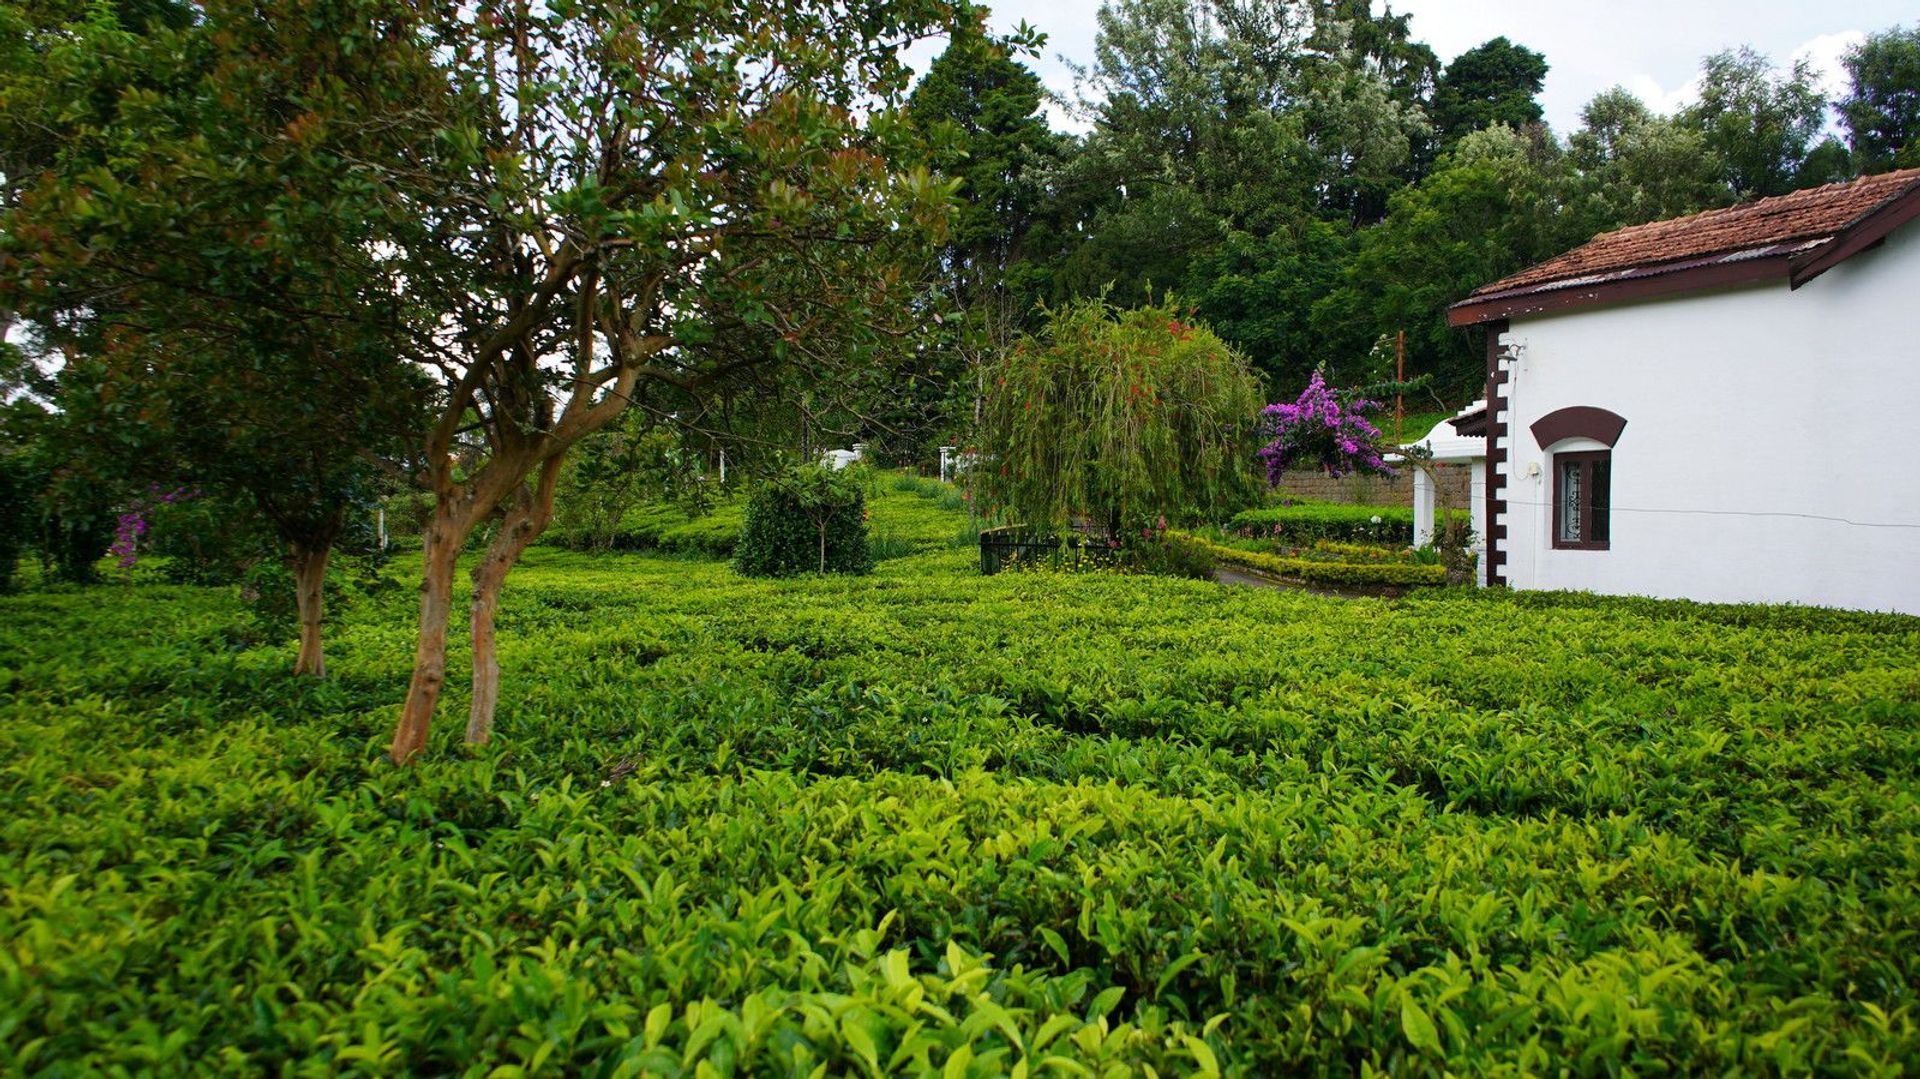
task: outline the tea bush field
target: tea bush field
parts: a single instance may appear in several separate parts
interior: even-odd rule
[[[409,670],[410,592],[361,599],[339,614],[325,684],[293,679],[284,650],[236,647],[239,601],[222,590],[145,583],[0,598],[0,1073],[872,1075],[1898,1073],[1920,1067],[1914,986],[1920,978],[1920,621],[1891,616],[1438,590],[1382,601],[1110,575],[976,574],[976,553],[949,543],[964,520],[914,492],[888,490],[873,511],[901,550],[866,578],[743,579],[717,559],[534,549],[508,586],[501,614],[504,693],[495,744],[472,753],[455,744],[465,701],[450,693],[432,752],[405,771],[380,759]]]

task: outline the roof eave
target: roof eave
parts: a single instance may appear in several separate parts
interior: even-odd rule
[[[1759,283],[1788,276],[1791,256],[1783,253],[1763,257],[1717,262],[1643,276],[1628,277],[1579,287],[1549,287],[1554,282],[1520,291],[1468,298],[1448,308],[1448,324],[1457,328],[1503,319],[1533,316],[1571,309],[1647,299],[1714,288]]]
[[[1837,233],[1831,242],[1797,256],[1792,260],[1789,276],[1790,288],[1797,289],[1844,261],[1880,243],[1895,229],[1920,217],[1920,181],[1915,181]]]
[[[1472,296],[1448,308],[1448,325],[1458,328],[1498,320],[1729,286],[1760,283],[1783,275],[1794,290],[1857,254],[1881,243],[1890,232],[1920,217],[1920,180],[1913,180],[1831,236],[1779,243],[1762,257],[1729,260],[1726,255],[1712,256],[1712,262],[1683,264],[1666,271],[1622,271],[1619,279],[1569,286],[1564,280],[1540,282],[1518,289]]]

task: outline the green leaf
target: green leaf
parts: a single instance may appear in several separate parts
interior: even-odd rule
[[[1432,1020],[1410,995],[1402,993],[1401,1002],[1401,1028],[1409,1043],[1415,1048],[1438,1056],[1441,1050],[1436,1027]]]

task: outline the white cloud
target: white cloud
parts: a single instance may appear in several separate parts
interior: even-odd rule
[[[1656,113],[1669,116],[1697,101],[1699,96],[1700,78],[1696,76],[1670,90],[1663,87],[1659,81],[1649,74],[1634,74],[1621,84]]]
[[[1818,78],[1821,90],[1831,99],[1846,93],[1849,87],[1849,80],[1841,58],[1845,53],[1863,43],[1867,35],[1862,30],[1847,30],[1817,36],[1803,43],[1792,52],[1790,62],[1806,60]]]

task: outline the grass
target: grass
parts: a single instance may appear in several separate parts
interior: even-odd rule
[[[717,560],[533,549],[508,585],[500,618],[505,676],[497,742],[463,750],[462,642],[430,753],[406,771],[379,759],[406,682],[411,604],[406,589],[360,598],[339,614],[325,684],[292,679],[289,650],[232,647],[240,603],[226,591],[145,583],[0,598],[0,1072],[668,1074],[1061,1074],[1651,1072],[1894,1074],[1920,1065],[1913,986],[1920,982],[1920,619],[1804,610],[1437,590],[1387,602],[1109,575],[977,574],[943,494],[881,486],[872,504],[903,552],[863,579],[744,580]]]

